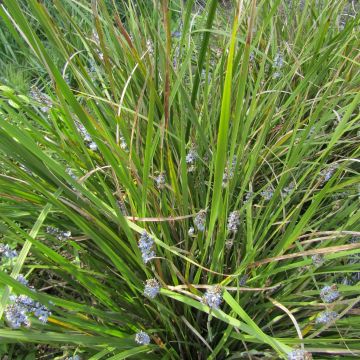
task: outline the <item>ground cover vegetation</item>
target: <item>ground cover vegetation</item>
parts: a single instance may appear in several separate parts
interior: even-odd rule
[[[359,1],[304,0],[172,1],[4,0],[0,4],[0,353],[4,359],[313,359],[348,359],[360,356],[359,279],[360,228],[359,197],[360,74]]]

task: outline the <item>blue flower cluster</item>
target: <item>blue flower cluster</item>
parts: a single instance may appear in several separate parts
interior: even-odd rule
[[[142,254],[142,258],[145,264],[156,256],[155,251],[152,249],[154,244],[154,241],[146,231],[145,230],[142,234],[138,243],[138,246]]]
[[[334,311],[323,311],[317,316],[316,321],[315,319],[316,324],[326,324],[333,321],[334,320],[338,317],[338,313]]]
[[[19,274],[16,279],[18,282],[25,286],[28,286],[28,280],[21,274]]]
[[[47,113],[51,109],[53,105],[52,101],[49,96],[44,93],[40,91],[40,89],[35,86],[32,86],[30,93],[30,96],[37,102],[41,104],[40,109],[42,112]]]
[[[284,63],[284,59],[281,53],[279,52],[277,52],[273,61],[273,67],[276,71],[273,74],[273,78],[276,79],[280,77],[281,77],[282,73],[281,69],[282,69]]]
[[[5,318],[11,328],[19,328],[22,326],[30,327],[31,323],[29,317],[29,316],[34,315],[40,321],[44,324],[48,321],[48,317],[52,314],[47,307],[35,301],[29,297],[25,295],[21,295],[17,296],[10,296],[11,303],[6,307],[5,312]]]
[[[320,174],[321,184],[323,184],[330,180],[336,170],[337,170],[338,166],[337,164],[332,164],[326,169],[322,170]]]
[[[163,172],[159,174],[155,179],[156,184],[157,188],[161,190],[162,189],[163,189],[166,183],[166,180],[165,175]]]
[[[286,196],[292,192],[295,188],[295,183],[293,182],[291,182],[288,186],[283,188],[282,193],[283,196]]]
[[[228,223],[227,227],[229,232],[234,233],[236,233],[240,224],[240,212],[238,211],[234,211],[230,213],[228,219]]]
[[[48,234],[56,236],[57,239],[63,241],[61,240],[66,240],[70,238],[71,236],[71,231],[61,231],[57,228],[51,226],[47,226],[46,231]]]
[[[236,164],[237,158],[238,157],[234,156],[232,162],[228,161],[228,162],[223,175],[222,186],[224,188],[228,185],[229,181],[234,177],[234,175]]]
[[[336,285],[328,286],[324,286],[320,292],[320,296],[322,300],[326,303],[331,303],[335,301],[336,299],[340,297],[340,294],[338,290]]]
[[[12,259],[18,256],[17,251],[10,248],[11,247],[7,244],[0,244],[0,256],[8,259]]]
[[[206,218],[206,212],[205,210],[201,210],[195,217],[194,222],[194,224],[199,231],[203,231],[205,230]]]
[[[297,349],[296,349],[288,353],[288,360],[311,360],[312,358],[312,354],[303,350]]]
[[[88,147],[89,148],[94,151],[98,150],[97,149],[97,144],[93,141],[91,136],[83,124],[77,121],[75,123],[77,129],[81,135],[84,141]]]
[[[316,254],[311,257],[313,264],[315,267],[319,267],[323,265],[325,261],[324,256],[320,254]]]
[[[185,159],[188,166],[188,172],[193,172],[195,169],[195,163],[198,157],[198,155],[195,149],[196,148],[191,148],[187,154]]]
[[[148,279],[150,280],[146,280],[146,284],[144,290],[144,296],[148,297],[149,298],[154,299],[159,292],[160,290],[160,285],[156,279]]]
[[[148,334],[143,331],[139,331],[141,332],[136,333],[135,337],[135,341],[139,344],[144,345],[148,345],[150,342],[150,338]]]
[[[260,193],[263,198],[267,201],[271,200],[271,198],[272,198],[274,194],[274,190],[272,186],[270,185],[267,187]]]
[[[207,290],[202,298],[202,303],[209,306],[210,308],[215,309],[219,308],[222,302],[222,290],[220,286],[217,285]]]

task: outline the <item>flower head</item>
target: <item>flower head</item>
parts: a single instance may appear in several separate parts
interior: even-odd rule
[[[312,259],[312,261],[315,267],[319,267],[322,266],[325,261],[324,256],[320,254],[316,254],[311,257]]]
[[[82,137],[88,148],[89,148],[94,151],[98,150],[97,149],[97,145],[93,140],[91,136],[83,124],[78,121],[75,121],[75,124],[77,129]]]
[[[240,286],[244,286],[246,283],[249,277],[250,276],[246,274],[244,275],[240,278],[239,283]]]
[[[153,55],[154,51],[154,45],[151,39],[147,39],[146,42],[146,46],[148,51],[150,55]]]
[[[18,256],[17,251],[10,248],[11,247],[7,244],[3,245],[4,244],[0,244],[0,256],[4,256],[3,257],[8,259],[12,259]]]
[[[163,189],[166,183],[166,180],[165,175],[162,171],[155,179],[156,184],[157,188],[161,190],[162,189]]]
[[[208,305],[210,308],[215,309],[219,308],[222,302],[222,291],[221,286],[217,285],[210,288],[209,288],[205,293],[201,300],[203,304]]]
[[[236,233],[240,224],[240,212],[238,211],[234,211],[229,214],[227,227],[229,232]]]
[[[67,357],[66,360],[80,360],[80,357],[78,355],[74,355],[74,356]]]
[[[270,185],[266,188],[260,193],[263,198],[267,201],[271,200],[272,196],[273,198],[274,192],[273,187]]]
[[[194,147],[192,147],[187,154],[185,159],[188,166],[188,172],[193,172],[195,169],[195,163],[198,157],[198,155]]]
[[[143,331],[139,331],[135,336],[135,341],[139,344],[144,345],[148,345],[150,342],[150,338],[148,334]]]
[[[287,187],[283,188],[282,192],[283,196],[285,196],[289,194],[293,191],[295,187],[295,183],[293,182],[291,182]]]
[[[331,164],[328,168],[321,171],[320,174],[320,180],[321,184],[323,184],[330,180],[330,179],[336,170],[337,170],[338,166],[337,164]]]
[[[28,286],[28,282],[29,283],[27,279],[21,274],[19,274],[16,279],[18,282],[25,286]]]
[[[69,239],[71,236],[71,231],[61,231],[57,236],[58,239],[61,240]]]
[[[15,304],[8,305],[5,309],[5,318],[10,327],[14,328],[16,329],[22,327],[20,326],[30,327],[31,323],[28,316],[27,309],[24,307],[20,305],[15,303]]]
[[[69,166],[67,169],[66,167],[66,172],[72,179],[77,180],[78,180],[78,176],[75,175],[73,171]]]
[[[203,231],[205,230],[206,218],[206,210],[202,210],[195,216],[194,220],[194,224],[199,231]]]
[[[149,297],[147,298],[153,299],[156,297],[160,290],[160,285],[156,279],[148,279],[147,281],[146,279],[146,284],[144,290],[144,296]]]
[[[98,149],[97,144],[93,141],[91,141],[88,145],[88,146],[91,150],[96,151]]]
[[[56,228],[51,226],[47,226],[46,228],[46,232],[49,234],[54,235],[58,233],[59,231],[60,230]]]
[[[123,151],[128,152],[128,148],[127,143],[125,138],[121,133],[120,139],[119,137],[120,143],[120,147]]]
[[[30,327],[31,323],[29,317],[32,315],[38,318],[38,320],[44,324],[46,323],[51,313],[47,307],[25,295],[20,295],[18,296],[11,296],[10,299],[12,302],[12,304],[8,305],[5,310],[5,317],[10,327],[15,328],[19,328],[22,326]]]
[[[273,63],[273,67],[275,70],[274,75],[273,73],[273,78],[276,79],[280,77],[282,73],[281,70],[283,66],[284,60],[282,54],[279,52],[277,52],[274,58]]]
[[[312,358],[312,357],[311,353],[307,352],[303,350],[297,349],[293,350],[288,354],[288,360],[311,360]]]
[[[337,287],[334,283],[334,285],[328,286],[328,285],[323,287],[320,293],[320,296],[322,300],[326,303],[330,303],[335,301],[336,299],[340,297],[340,294],[338,290],[337,291]]]
[[[146,231],[145,230],[142,234],[138,243],[138,246],[142,254],[142,258],[145,264],[156,256],[155,251],[152,249],[154,244],[154,241]]]
[[[253,194],[253,192],[249,191],[250,192],[246,192],[245,197],[244,204],[248,203],[251,198],[252,198]]]
[[[338,317],[338,313],[334,311],[323,311],[317,316],[316,321],[315,319],[316,324],[326,324],[331,322],[337,318]]]
[[[65,231],[61,231],[57,228],[55,227],[49,226],[46,228],[46,232],[49,234],[56,236],[57,239],[60,240],[66,240],[70,238],[71,236],[71,231],[67,230]]]
[[[195,149],[193,148],[191,148],[187,154],[186,157],[186,163],[189,164],[193,164],[196,160],[198,156],[198,155]]]
[[[41,103],[40,110],[45,113],[49,111],[52,107],[52,102],[49,96],[39,90],[40,89],[35,86],[32,86],[30,93],[30,95],[36,102]]]
[[[127,216],[128,214],[126,206],[124,201],[122,200],[117,200],[117,204],[121,212],[124,216]]]
[[[47,307],[43,305],[38,302],[36,302],[32,310],[35,317],[37,317],[39,321],[43,323],[43,324],[47,323],[48,319],[51,314],[51,313]]]
[[[222,186],[222,187],[226,187],[231,179],[235,176],[234,175],[236,165],[236,161],[237,159],[235,155],[231,163],[228,160],[228,162],[223,175]]]

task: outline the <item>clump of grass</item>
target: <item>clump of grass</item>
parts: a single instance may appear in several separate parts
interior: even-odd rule
[[[10,69],[26,62],[25,75],[5,79],[0,86],[0,111],[1,266],[0,335],[4,355],[29,351],[27,344],[49,345],[54,357],[96,359],[145,358],[154,359],[327,358],[360,354],[357,338],[360,328],[356,307],[358,303],[359,176],[355,160],[359,154],[359,22],[358,9],[346,1],[327,2],[309,1],[234,1],[234,5],[195,1],[127,2],[49,1],[44,2],[4,0],[0,6],[2,51],[6,56],[0,63]],[[17,330],[7,326],[6,315],[19,298],[38,304],[40,312],[19,306]],[[20,273],[33,287],[17,280]],[[342,23],[343,13],[353,11]],[[27,86],[18,86],[22,76]]]

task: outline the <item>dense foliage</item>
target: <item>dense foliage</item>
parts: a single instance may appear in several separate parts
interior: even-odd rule
[[[359,288],[360,219],[359,146],[360,124],[359,4],[355,1],[288,0],[188,1],[4,0],[0,4],[0,333],[0,354],[9,359],[305,359],[352,358],[360,355]]]

